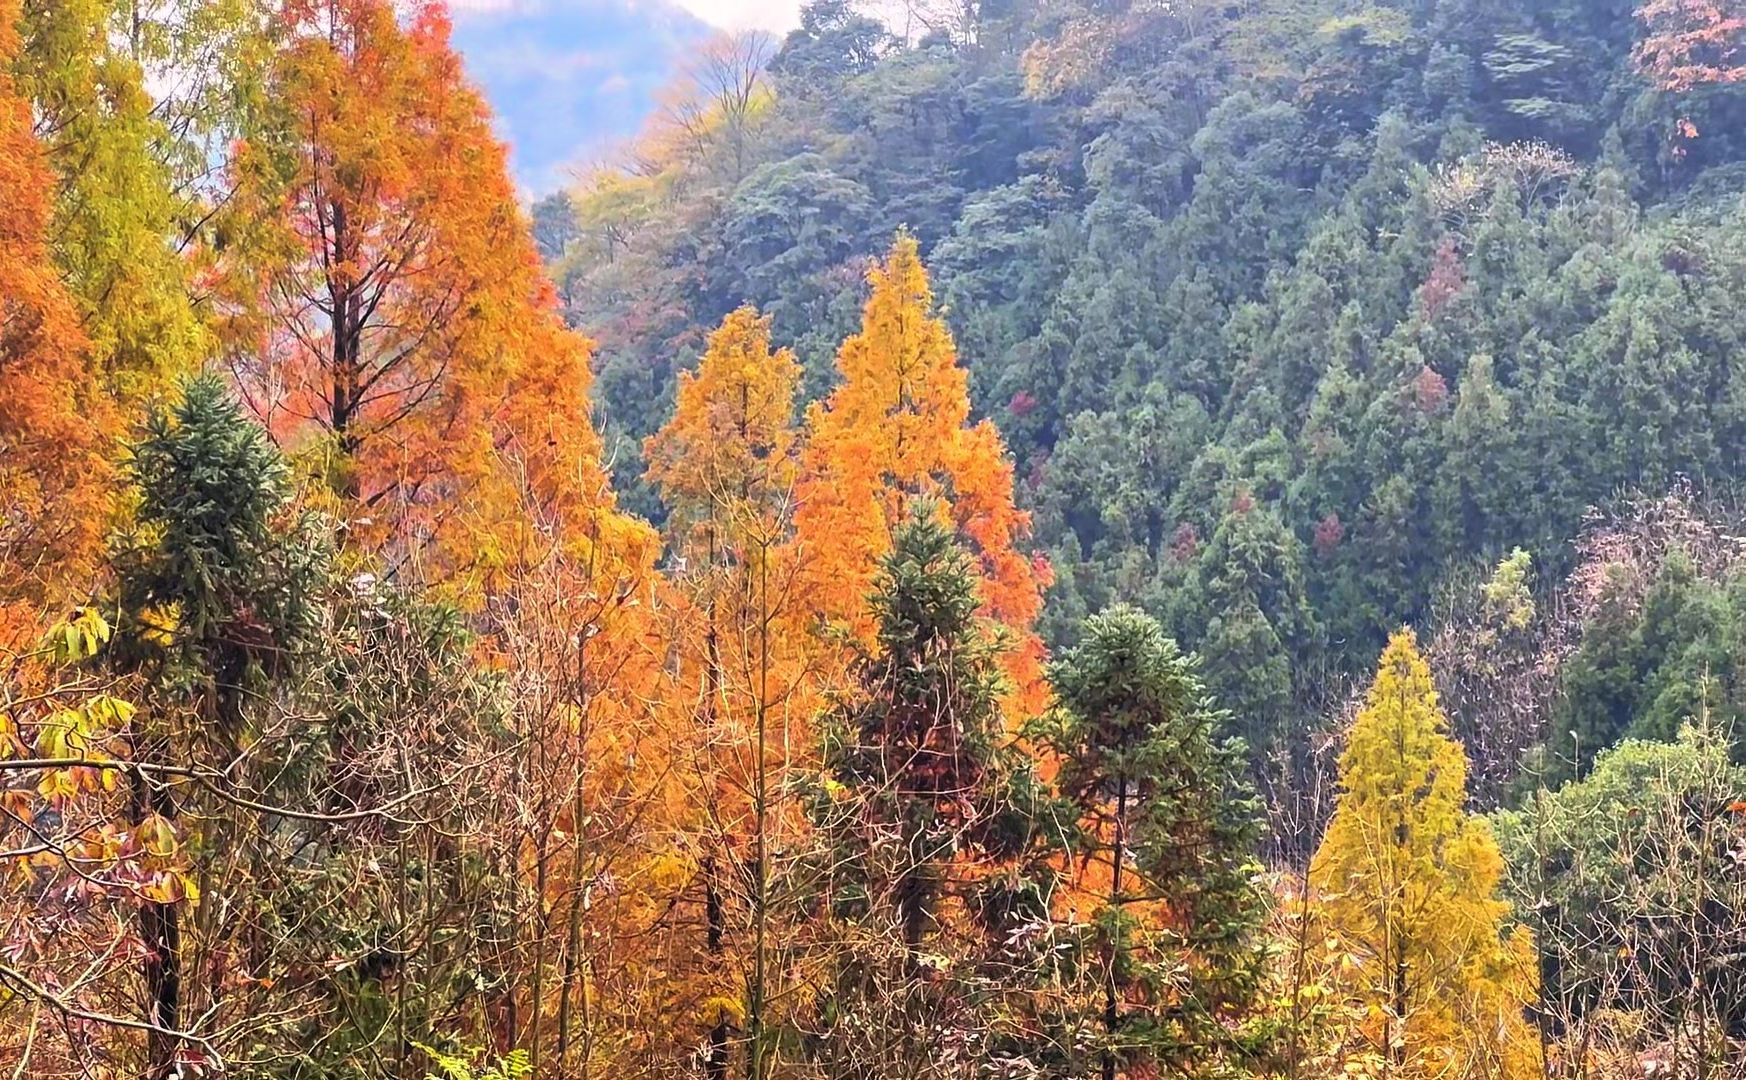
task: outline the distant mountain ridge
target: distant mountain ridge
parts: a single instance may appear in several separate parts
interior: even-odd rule
[[[454,4],[454,44],[495,113],[498,134],[509,143],[516,180],[535,198],[564,185],[569,167],[635,133],[652,108],[656,91],[668,80],[684,50],[713,33],[706,23],[666,0],[477,0]]]

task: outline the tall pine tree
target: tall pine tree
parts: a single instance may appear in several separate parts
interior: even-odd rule
[[[1044,917],[1047,902],[1035,873],[1047,828],[1034,768],[1004,732],[998,638],[982,617],[971,557],[955,540],[940,504],[918,499],[909,520],[896,530],[871,597],[878,644],[860,653],[854,691],[825,721],[824,778],[813,806],[820,839],[819,873],[833,948],[833,980],[819,1002],[818,1056],[829,1075],[877,1078],[987,1050],[1013,1033],[997,1030],[1009,1013],[988,1008],[1024,977],[1004,948],[1015,928]]]

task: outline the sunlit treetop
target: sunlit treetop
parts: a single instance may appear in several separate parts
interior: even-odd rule
[[[1046,563],[1021,550],[1031,522],[1013,501],[1013,467],[998,433],[988,421],[970,426],[967,379],[944,321],[933,310],[933,298],[914,236],[901,234],[884,262],[871,269],[861,331],[844,342],[837,359],[842,382],[827,400],[808,410],[809,442],[804,455],[797,525],[816,577],[814,593],[823,612],[868,640],[874,627],[866,603],[878,563],[890,551],[891,533],[916,497],[937,497],[939,510],[972,546],[983,612],[1009,629],[1007,666],[1017,698],[1032,708],[1042,703],[1041,645],[1032,628],[1052,576]]]
[[[289,0],[278,16],[287,39],[269,81],[279,110],[259,137],[239,144],[233,163],[241,234],[229,281],[242,313],[229,327],[231,361],[247,400],[281,442],[304,454],[326,455],[335,492],[350,506],[355,536],[399,565],[417,563],[425,573],[482,584],[553,536],[582,547],[602,535],[652,556],[652,536],[614,512],[588,407],[590,342],[563,326],[483,102],[464,77],[442,4],[416,4],[401,22],[387,0]]]

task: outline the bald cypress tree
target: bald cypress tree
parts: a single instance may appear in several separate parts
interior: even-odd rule
[[[1509,904],[1498,894],[1504,863],[1487,821],[1466,813],[1466,754],[1449,734],[1430,673],[1410,631],[1392,636],[1340,759],[1340,791],[1334,814],[1310,868],[1310,884],[1324,905],[1331,933],[1352,958],[1345,989],[1372,1020],[1366,1034],[1396,1076],[1468,1075],[1507,1078],[1540,1074],[1522,1013],[1532,991],[1531,956],[1524,933],[1505,935]]]

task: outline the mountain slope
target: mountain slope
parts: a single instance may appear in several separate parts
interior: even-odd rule
[[[579,201],[580,237],[557,268],[573,319],[599,341],[597,394],[626,503],[658,518],[636,450],[671,408],[673,383],[710,327],[743,302],[756,303],[805,365],[809,397],[829,390],[837,346],[857,325],[865,262],[901,227],[918,237],[982,414],[1000,426],[1056,581],[1043,622],[1052,646],[1070,645],[1082,617],[1116,601],[1138,602],[1204,658],[1209,686],[1268,767],[1297,753],[1400,624],[1434,625],[1453,591],[1521,547],[1548,583],[1572,571],[1588,510],[1627,490],[1660,495],[1681,475],[1716,497],[1746,486],[1746,375],[1737,310],[1746,302],[1746,84],[1660,85],[1637,66],[1649,28],[1624,5],[1572,0],[1522,7],[1467,0],[1349,4],[1341,0],[1270,0],[1228,9],[1032,0],[986,8],[977,25],[898,45],[846,5],[824,5],[773,62],[774,103],[749,131],[701,145],[664,175],[604,184]],[[1521,758],[1500,750],[1499,785]]]

